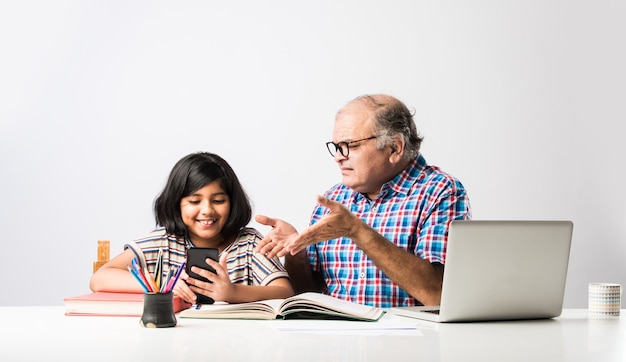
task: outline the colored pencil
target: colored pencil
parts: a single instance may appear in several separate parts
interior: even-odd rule
[[[127,264],[126,266],[129,271],[133,276],[139,283],[142,288],[146,293],[150,292],[148,288],[145,283],[141,280],[140,276]]]

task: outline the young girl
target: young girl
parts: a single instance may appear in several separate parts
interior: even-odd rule
[[[194,266],[191,271],[206,278],[211,282],[194,279],[184,272],[173,288],[174,293],[189,303],[196,304],[197,293],[218,301],[236,303],[289,297],[294,294],[288,275],[278,258],[270,259],[254,251],[262,236],[257,230],[245,226],[250,222],[252,212],[249,200],[235,173],[227,162],[219,156],[209,153],[194,153],[184,157],[176,163],[161,194],[155,199],[154,212],[157,228],[148,235],[124,246],[124,251],[101,267],[90,279],[91,291],[143,292],[142,288],[127,268],[136,255],[145,260],[148,271],[154,275],[158,253],[162,250],[163,276],[167,275],[170,269],[178,269],[186,259],[186,250],[193,247],[217,248],[220,256],[219,263],[207,258],[207,262],[216,273]]]

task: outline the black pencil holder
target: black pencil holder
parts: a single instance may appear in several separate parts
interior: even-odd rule
[[[177,323],[173,307],[173,293],[144,293],[144,300],[143,313],[140,322],[143,327],[150,328],[155,328],[174,327]]]

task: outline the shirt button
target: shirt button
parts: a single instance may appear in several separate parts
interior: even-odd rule
[[[361,272],[359,276],[362,280],[363,279],[365,278],[365,273],[363,272]]]

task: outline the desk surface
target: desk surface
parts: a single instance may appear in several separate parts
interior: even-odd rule
[[[626,361],[626,323],[624,315],[610,319],[595,319],[588,317],[586,309],[566,309],[560,317],[547,320],[454,324],[438,324],[387,314],[378,322],[296,321],[209,320],[178,318],[178,324],[175,328],[152,329],[140,327],[138,317],[88,317],[64,316],[64,307],[0,307],[0,361],[32,361],[53,360],[76,361],[284,361],[386,361],[409,360],[438,361]]]

